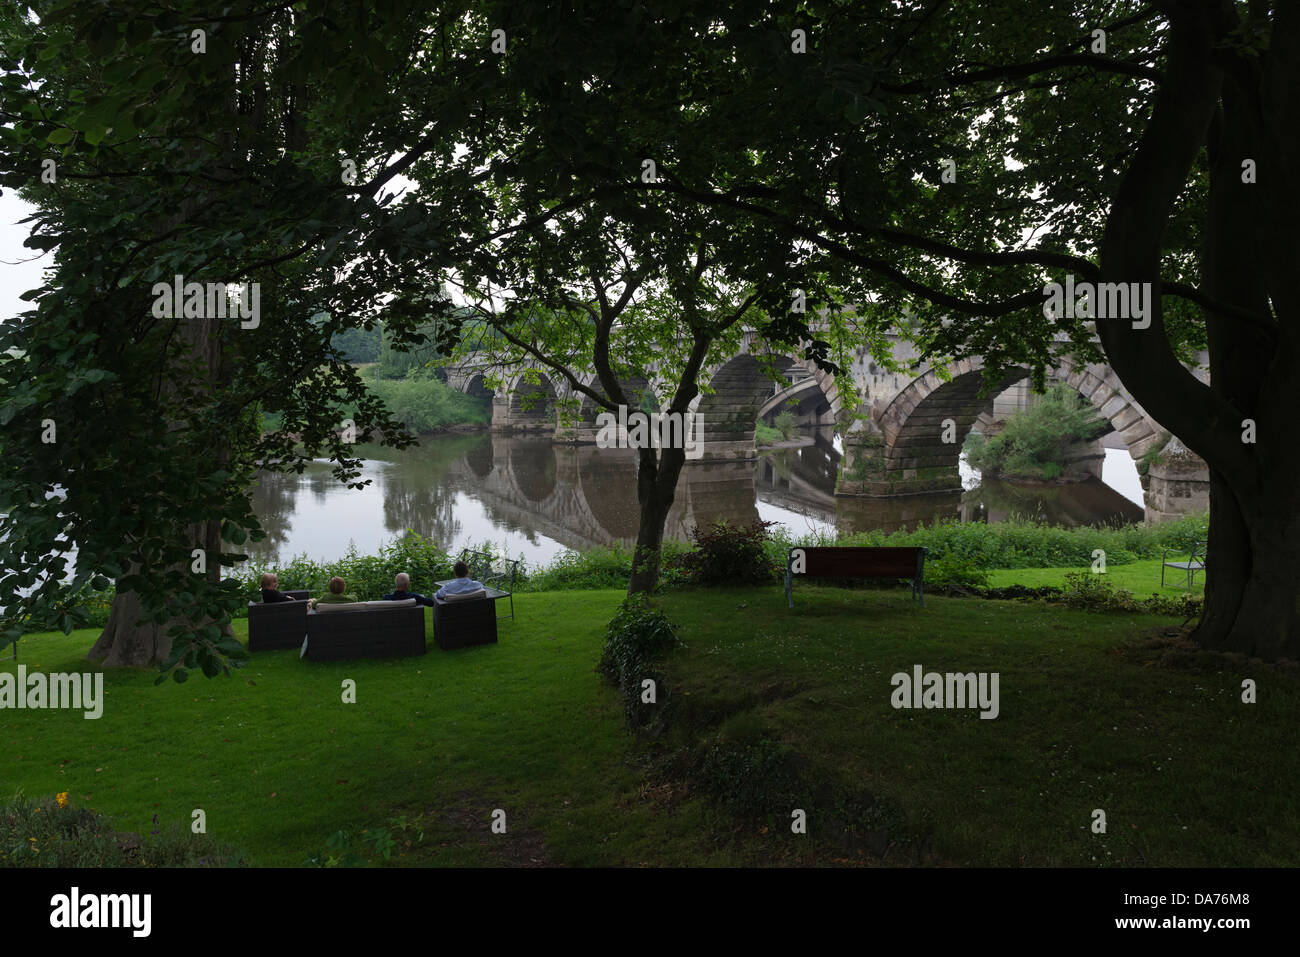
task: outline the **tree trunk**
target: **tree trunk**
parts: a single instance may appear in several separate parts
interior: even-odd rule
[[[151,623],[139,624],[140,602],[136,592],[124,592],[115,597],[107,624],[87,656],[105,667],[155,667],[166,659],[173,643],[166,633],[169,626]]]
[[[88,658],[106,667],[157,667],[168,658],[173,644],[168,632],[176,620],[160,625],[150,622],[140,622],[141,603],[136,592],[119,591],[115,597],[107,624],[88,653]],[[191,526],[192,540],[214,557],[221,546],[219,521],[210,521],[203,525]],[[207,563],[206,578],[212,582],[220,581],[220,565],[214,560]],[[233,629],[227,624],[221,629],[226,636],[233,635]],[[196,623],[184,623],[193,627]]]
[[[1300,509],[1294,489],[1282,489],[1281,494],[1252,497],[1250,511],[1246,513],[1219,474],[1211,472],[1211,511],[1204,614],[1191,639],[1209,649],[1236,652],[1273,661],[1280,658],[1300,659]]]
[[[114,600],[108,623],[87,656],[107,667],[128,666],[157,666],[167,661],[173,642],[166,634],[176,622],[161,625],[139,622],[141,603],[137,593],[119,591]],[[214,389],[219,382],[222,370],[220,333],[217,320],[187,319],[180,322],[177,333],[181,348],[177,360],[181,365],[196,361],[206,372],[206,382]],[[189,544],[188,550],[199,546],[207,552],[206,579],[214,583],[220,581],[220,565],[215,556],[221,550],[220,520],[209,521],[179,530],[176,537]],[[212,459],[191,462],[195,470],[216,469],[230,456],[229,447],[216,449]],[[165,397],[175,389],[174,379],[162,383],[162,392]],[[187,559],[183,567],[188,574],[191,564]],[[186,623],[193,629],[199,623]],[[227,625],[225,633],[234,634]]]
[[[1211,161],[1203,269],[1205,289],[1212,297],[1256,317],[1255,322],[1206,310],[1211,386],[1200,384],[1178,363],[1165,334],[1162,296],[1153,296],[1150,328],[1131,327],[1126,321],[1096,323],[1109,364],[1146,410],[1207,462],[1211,473],[1211,517],[1206,578],[1206,611],[1193,637],[1202,646],[1269,658],[1300,657],[1300,505],[1295,476],[1299,465],[1292,419],[1297,401],[1296,369],[1300,346],[1293,331],[1296,302],[1290,279],[1297,250],[1291,215],[1296,203],[1295,187],[1281,171],[1292,169],[1300,153],[1294,132],[1296,101],[1287,94],[1300,54],[1300,17],[1283,29],[1280,16],[1269,54],[1273,107],[1261,108],[1259,89],[1241,83],[1240,70],[1225,79],[1214,52],[1223,28],[1213,3],[1172,6],[1166,73],[1148,123],[1112,204],[1100,246],[1100,282],[1150,282],[1159,291],[1163,232],[1196,158],[1208,148]],[[1242,183],[1242,157],[1257,157],[1274,175],[1257,183]],[[1243,439],[1246,418],[1255,421],[1254,442]],[[1280,322],[1269,321],[1269,304]]]
[[[658,585],[661,566],[663,535],[668,513],[674,501],[676,485],[685,459],[684,449],[662,449],[657,460],[654,449],[642,449],[639,454],[638,493],[640,516],[637,540],[628,590],[628,596],[640,593],[651,594]]]
[[[108,623],[87,656],[107,667],[161,665],[169,656],[173,644],[167,632],[179,622],[192,630],[204,623],[170,621],[162,625],[139,621],[141,603],[137,593],[119,591],[114,600]],[[220,319],[212,318],[184,318],[179,321],[176,332],[180,347],[176,359],[178,374],[184,378],[192,364],[197,364],[211,393],[230,381],[233,374],[229,360],[223,353],[223,332]],[[216,556],[221,551],[220,519],[209,520],[178,530],[177,537],[206,551],[206,579],[214,584],[220,581],[221,568]],[[202,204],[203,196],[192,192],[185,197],[176,213],[160,223],[160,232],[165,233],[186,221]],[[215,470],[229,466],[236,436],[233,431],[228,442],[214,448],[211,457],[191,463],[196,470]],[[234,63],[230,62],[226,71],[225,108],[232,113],[238,112]],[[174,393],[177,380],[166,377],[159,388],[164,399]],[[222,135],[220,144],[226,154],[235,154],[235,144],[229,135]],[[225,175],[219,162],[210,175],[219,180]],[[225,636],[233,636],[233,629],[226,623],[221,629]],[[190,565],[187,561],[184,566],[188,574]]]

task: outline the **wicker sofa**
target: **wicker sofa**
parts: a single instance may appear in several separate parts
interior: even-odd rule
[[[311,661],[320,661],[411,656],[426,654],[424,607],[413,598],[400,601],[376,601],[341,604],[319,603],[312,614],[305,616],[306,641],[300,640],[302,656]]]
[[[248,647],[250,652],[286,649],[299,649],[307,632],[307,601],[309,591],[284,591],[296,601],[272,603],[248,603]]]

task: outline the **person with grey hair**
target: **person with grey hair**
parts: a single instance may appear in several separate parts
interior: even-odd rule
[[[434,599],[409,591],[410,579],[408,574],[404,572],[395,575],[394,591],[383,596],[384,601],[399,601],[414,598],[418,604],[429,606],[434,605]]]

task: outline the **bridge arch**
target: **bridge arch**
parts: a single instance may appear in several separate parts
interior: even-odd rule
[[[990,399],[1031,374],[1027,368],[1010,368],[989,393],[981,395],[983,364],[977,357],[956,362],[946,379],[932,366],[897,393],[875,422],[881,434],[875,442],[867,441],[866,466],[857,471],[869,494],[903,494],[961,489],[958,464],[964,440]],[[1134,460],[1160,440],[1159,429],[1108,368],[1077,365],[1065,358],[1058,365],[1053,377],[1079,392],[1119,434]],[[955,428],[946,433],[954,441],[945,441],[945,425],[950,419]]]
[[[485,399],[490,402],[495,396],[494,390],[488,385],[486,377],[480,373],[465,378],[460,391],[474,398]]]
[[[579,401],[576,421],[566,427],[563,422],[557,437],[584,444],[595,442],[599,433],[598,416],[607,410],[585,394],[577,393]],[[634,375],[626,378],[621,382],[629,403],[629,412],[642,408],[657,412],[661,403],[654,386],[642,376]],[[595,376],[591,376],[587,384],[594,383],[596,388],[600,388]]]
[[[756,454],[754,439],[755,423],[761,414],[776,414],[784,402],[794,399],[807,408],[818,424],[836,425],[839,420],[842,404],[834,379],[810,362],[778,354],[754,354],[749,350],[753,343],[747,336],[745,351],[709,370],[701,379],[707,381],[710,391],[697,397],[692,403],[692,411],[703,417],[701,430],[706,458],[753,458]],[[794,371],[800,381],[783,385],[769,375],[768,364],[778,373],[788,376]]]
[[[522,372],[511,381],[506,389],[509,399],[507,427],[512,429],[534,431],[551,431],[555,428],[557,391],[551,380],[545,373],[530,370]]]

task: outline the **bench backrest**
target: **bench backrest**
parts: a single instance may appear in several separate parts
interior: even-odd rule
[[[803,552],[801,576],[825,578],[915,578],[918,566],[927,550],[919,547],[812,547],[790,550],[788,567],[796,567],[796,552]]]
[[[469,578],[482,582],[488,578],[497,577],[497,573],[493,572],[493,566],[508,570],[507,576],[512,583],[516,575],[519,562],[508,558],[495,558],[489,553],[467,550],[462,551],[460,559],[469,566]]]

